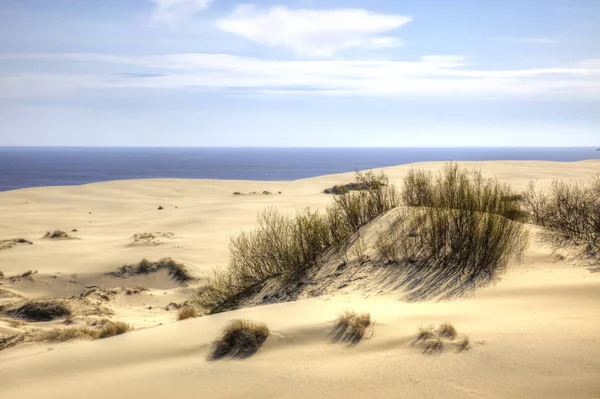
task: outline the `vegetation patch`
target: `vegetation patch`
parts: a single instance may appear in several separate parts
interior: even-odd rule
[[[560,181],[556,180],[547,189],[537,189],[532,181],[524,195],[523,204],[531,215],[531,221],[547,230],[549,240],[558,247],[568,246],[572,247],[579,246],[582,250],[580,254],[592,259],[600,260],[600,173],[587,184]]]
[[[422,353],[426,355],[433,355],[442,353],[445,347],[445,343],[450,343],[454,345],[457,353],[463,352],[471,349],[470,341],[467,335],[462,334],[459,340],[458,338],[458,333],[454,326],[450,323],[447,322],[440,325],[438,329],[434,329],[434,326],[420,327],[418,330],[417,336],[411,344],[411,348],[418,344],[422,349]]]
[[[6,314],[12,317],[34,322],[49,321],[59,318],[68,317],[71,315],[71,310],[64,301],[50,300],[42,300],[38,301],[28,301],[16,308],[5,311]]]
[[[266,324],[243,320],[234,320],[224,328],[221,335],[215,340],[208,358],[210,360],[217,360],[225,358],[243,359],[252,356],[257,352],[268,337],[270,332]]]
[[[368,331],[372,331],[373,321],[372,321],[369,313],[364,313],[358,314],[352,311],[346,311],[339,316],[330,334],[334,343],[340,342],[348,344],[349,346],[356,345],[366,337]]]
[[[180,308],[179,309],[177,315],[177,320],[180,320],[179,321],[191,318],[195,318],[198,317],[198,313],[195,308],[194,308],[190,306],[184,306]]]
[[[274,208],[269,208],[259,213],[257,220],[258,226],[254,230],[246,231],[232,237],[229,247],[230,259],[228,268],[224,270],[217,270],[207,286],[200,288],[191,298],[191,302],[201,309],[205,309],[209,313],[215,313],[225,308],[224,304],[234,304],[244,298],[257,292],[267,281],[276,279],[284,286],[292,286],[299,283],[309,270],[318,265],[323,256],[333,251],[344,258],[348,250],[351,237],[372,220],[394,208],[399,202],[399,196],[384,174],[376,175],[372,172],[356,173],[356,183],[369,188],[365,190],[349,192],[336,196],[324,214],[307,208],[291,217],[282,215]]]
[[[0,240],[0,250],[8,249],[20,244],[34,245],[32,244],[34,243],[30,241],[22,238],[16,238],[14,239],[10,239]]]
[[[60,239],[76,239],[78,238],[72,236],[65,232],[60,230],[56,230],[52,232],[49,231],[45,234],[43,238],[46,239],[51,239],[55,240]]]
[[[125,278],[137,275],[145,275],[157,272],[161,270],[167,270],[172,279],[181,284],[194,280],[194,278],[183,264],[175,262],[172,258],[165,258],[155,262],[144,259],[135,265],[123,265],[118,271],[107,273],[109,275],[116,277]]]

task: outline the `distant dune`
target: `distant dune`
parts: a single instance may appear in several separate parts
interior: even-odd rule
[[[355,262],[341,268],[334,260],[324,266],[313,291],[306,291],[292,302],[266,304],[200,317],[190,310],[188,300],[195,288],[202,286],[215,268],[227,266],[230,235],[255,227],[257,213],[269,205],[289,216],[306,207],[324,210],[333,198],[323,190],[353,181],[353,173],[282,182],[158,179],[96,183],[82,186],[29,188],[0,193],[0,398],[95,398],[118,397],[172,398],[202,397],[207,398],[583,398],[600,397],[600,276],[557,252],[541,236],[542,228],[530,224],[530,243],[521,263],[510,263],[506,272],[495,283],[448,301],[409,297],[409,285],[383,285],[378,273]],[[481,169],[485,177],[496,177],[520,192],[533,180],[542,188],[557,179],[585,182],[600,171],[600,160],[563,163],[540,161],[460,162],[463,167]],[[444,163],[432,162],[381,169],[397,184],[412,167],[437,172]],[[390,220],[385,217],[365,229],[367,248]],[[231,320],[251,320],[239,335],[220,334]],[[233,346],[251,349],[222,360]],[[77,339],[58,334],[56,329],[73,331]],[[58,239],[43,238],[47,232],[57,232]],[[267,192],[273,195],[234,195]],[[224,356],[215,356],[215,350],[223,350]]]

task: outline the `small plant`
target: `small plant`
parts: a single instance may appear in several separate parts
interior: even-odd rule
[[[160,210],[164,210],[164,207],[162,206],[160,206],[156,209]]]
[[[265,324],[242,320],[234,320],[227,325],[222,332],[221,336],[214,341],[212,349],[209,355],[209,360],[217,360],[228,357],[241,359],[250,357],[257,352],[268,337],[270,332]]]
[[[167,270],[171,278],[181,284],[186,283],[194,279],[194,278],[183,264],[175,262],[172,258],[164,258],[158,261],[152,262],[146,259],[142,259],[137,265],[127,265],[123,266],[116,272],[106,273],[112,276],[124,278],[130,276],[153,273],[162,270]]]
[[[430,355],[438,354],[442,352],[444,348],[444,344],[442,340],[438,338],[439,339],[431,339],[424,342],[423,347],[423,354]]]
[[[419,327],[417,336],[413,342],[412,341],[411,346],[414,346],[415,344],[424,342],[433,339],[435,336],[434,332],[434,328],[433,326],[430,326],[426,327]]]
[[[468,336],[463,334],[460,340],[456,342],[457,350],[457,352],[461,352],[470,350],[471,348],[470,341]]]
[[[440,325],[438,333],[439,337],[444,338],[451,340],[455,339],[457,335],[457,332],[454,326],[450,323],[447,322],[441,325]]]
[[[331,332],[332,338],[332,342],[341,342],[346,343],[349,345],[356,345],[365,337],[368,330],[372,327],[373,323],[369,313],[356,314],[354,311],[346,311],[339,316]]]
[[[183,306],[178,310],[177,319],[179,321],[191,318],[194,318],[198,316],[198,314],[194,307],[188,306]]]

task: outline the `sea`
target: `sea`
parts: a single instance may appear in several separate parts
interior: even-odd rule
[[[569,162],[592,159],[600,159],[600,151],[592,147],[512,148],[333,148],[153,148],[43,147],[0,147],[0,191],[4,191],[30,187],[78,185],[112,180],[158,178],[176,178],[281,181],[293,180],[323,175],[427,161],[541,160]]]

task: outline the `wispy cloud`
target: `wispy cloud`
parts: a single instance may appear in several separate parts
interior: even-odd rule
[[[465,97],[486,99],[503,98],[576,99],[600,99],[600,59],[589,59],[568,66],[507,70],[489,70],[473,69],[465,57],[442,55],[422,57],[415,61],[287,61],[247,58],[224,54],[200,54],[193,53],[158,56],[119,56],[96,54],[17,54],[0,56],[1,61],[30,58],[59,60],[66,62],[109,63],[120,66],[122,73],[115,74],[95,73],[72,75],[44,73],[17,73],[0,75],[0,96],[5,98],[50,96],[57,97],[92,91],[117,89],[140,90],[144,89],[165,90],[189,89],[202,90],[242,90],[246,92],[279,94],[299,92],[312,95],[339,95],[448,97],[452,98]]]
[[[396,47],[402,45],[402,41],[396,38],[381,35],[399,28],[411,21],[413,17],[394,14],[380,14],[360,9],[291,9],[281,6],[262,9],[255,6],[246,5],[237,7],[232,14],[217,21],[216,25],[220,30],[238,35],[252,42],[266,46],[287,48],[299,54],[312,57],[329,57],[341,50],[360,47]]]
[[[155,5],[153,16],[155,21],[171,24],[178,23],[191,17],[198,12],[208,7],[213,0],[151,0]]]
[[[555,44],[560,42],[560,40],[552,38],[540,37],[501,37],[503,38],[498,38],[499,40],[515,42],[527,43],[550,44]]]

